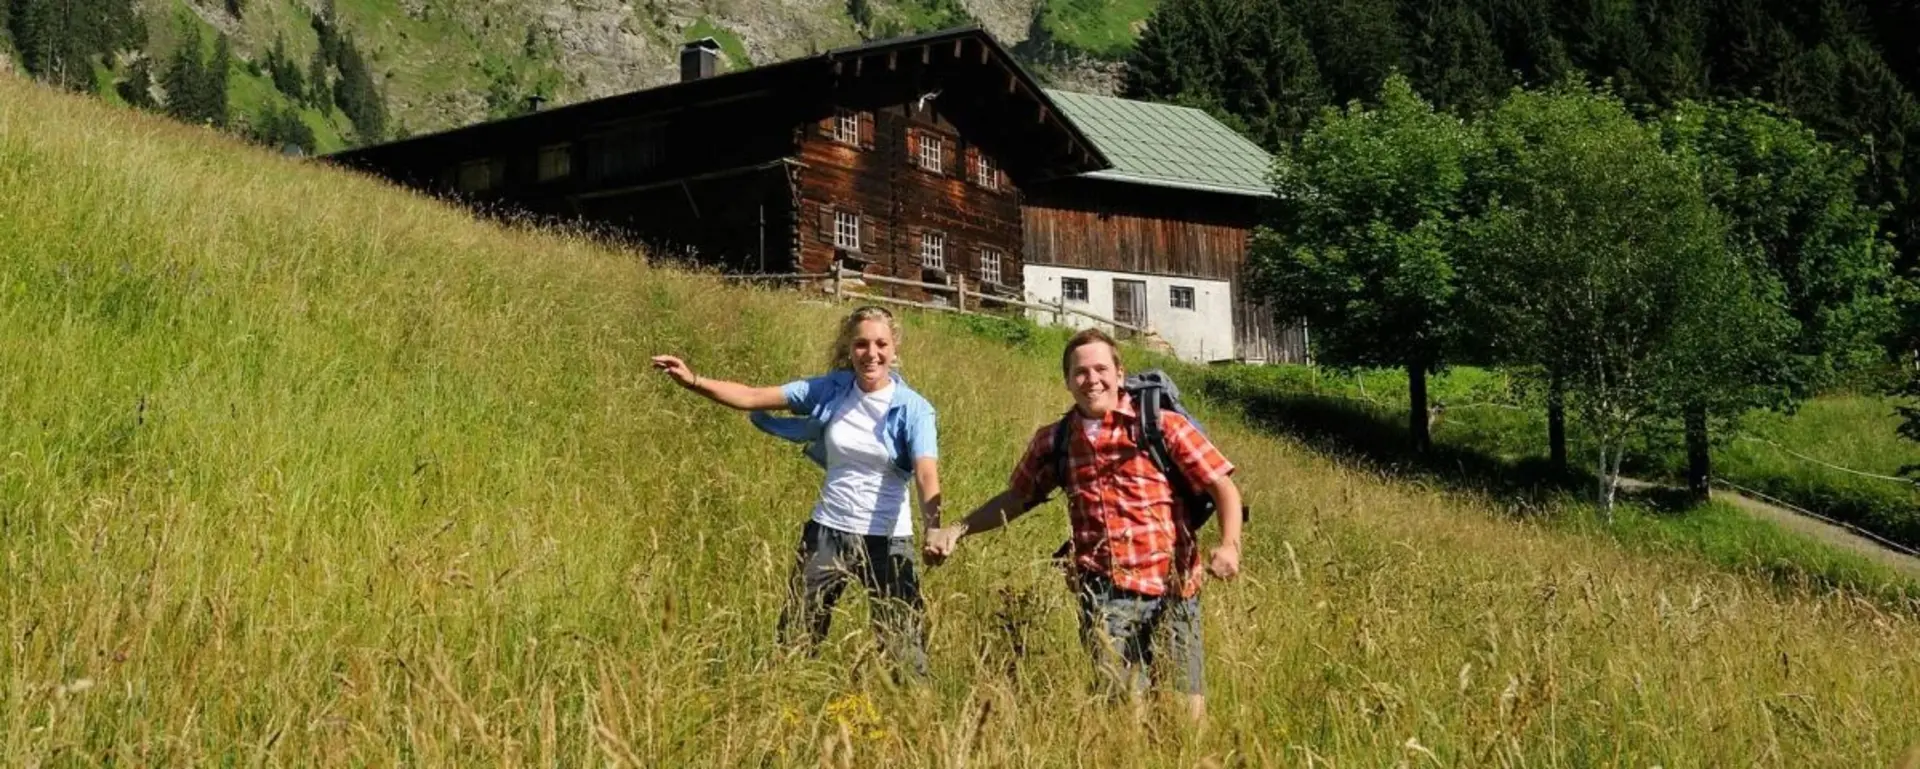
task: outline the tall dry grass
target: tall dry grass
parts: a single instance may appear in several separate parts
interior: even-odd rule
[[[1044,560],[1065,529],[1057,504],[966,546],[956,560],[927,574],[934,678],[925,687],[896,688],[873,662],[861,599],[852,593],[820,660],[782,660],[771,643],[781,581],[820,474],[739,416],[675,391],[644,368],[649,354],[681,352],[704,374],[773,383],[817,370],[838,310],[660,269],[586,243],[480,225],[444,206],[185,128],[0,79],[0,592],[0,764],[809,765],[1887,766],[1920,741],[1920,625],[1849,594],[1786,590],[1679,558],[1629,554],[1601,541],[1510,522],[1481,502],[1354,472],[1210,414],[1258,516],[1249,531],[1245,579],[1207,588],[1205,606],[1211,723],[1196,735],[1167,710],[1141,726],[1084,696],[1090,679],[1064,591]],[[913,318],[903,350],[907,376],[940,407],[945,486],[956,509],[993,494],[1027,433],[1063,408],[1052,349],[1019,350]]]

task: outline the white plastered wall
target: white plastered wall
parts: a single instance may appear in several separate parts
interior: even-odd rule
[[[1230,282],[1208,279],[1128,273],[1030,264],[1023,266],[1024,289],[1029,301],[1052,304],[1061,298],[1062,278],[1082,278],[1088,282],[1088,302],[1067,302],[1069,309],[1078,308],[1108,318],[1114,317],[1114,279],[1144,281],[1147,295],[1147,325],[1174,348],[1175,353],[1180,359],[1196,362],[1230,359],[1235,354],[1231,286]],[[1171,288],[1175,286],[1192,287],[1195,306],[1191,309],[1172,307]],[[1103,325],[1087,317],[1068,313],[1064,323],[1075,328]],[[1029,310],[1029,317],[1041,323],[1053,323],[1055,314]]]

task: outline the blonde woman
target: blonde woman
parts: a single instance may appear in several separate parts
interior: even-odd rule
[[[914,531],[909,486],[915,490],[927,531],[941,525],[935,409],[906,383],[897,370],[900,331],[891,313],[880,307],[862,307],[843,319],[832,349],[828,373],[779,386],[757,387],[699,376],[682,360],[669,354],[652,358],[654,366],[682,386],[726,406],[750,412],[753,423],[767,433],[805,444],[805,454],[825,469],[825,480],[802,534],[779,627],[782,644],[794,644],[797,631],[805,630],[804,644],[811,649],[826,637],[833,607],[851,577],[869,591],[875,628],[884,646],[916,676],[926,675],[924,608],[914,564]],[[783,408],[801,416],[779,418],[764,412]]]

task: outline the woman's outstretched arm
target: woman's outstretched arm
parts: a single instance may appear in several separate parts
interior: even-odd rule
[[[755,387],[729,381],[710,379],[694,374],[684,361],[670,354],[652,357],[652,365],[680,385],[718,403],[740,410],[768,410],[786,407],[788,402],[780,387]]]

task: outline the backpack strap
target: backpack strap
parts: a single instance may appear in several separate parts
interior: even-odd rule
[[[1059,488],[1066,504],[1070,504],[1071,492],[1069,486],[1071,479],[1068,462],[1070,432],[1075,414],[1075,410],[1070,408],[1055,425],[1052,437],[1051,460],[1054,469],[1056,484]],[[1053,553],[1052,560],[1063,563],[1071,551],[1072,541],[1070,537]]]
[[[1212,499],[1203,492],[1196,492],[1175,460],[1166,442],[1162,396],[1165,387],[1157,380],[1141,381],[1137,390],[1133,390],[1137,420],[1136,441],[1170,485],[1174,497],[1179,503],[1191,530],[1198,531],[1213,515]]]
[[[1051,459],[1055,475],[1056,484],[1064,494],[1070,494],[1069,485],[1071,479],[1068,466],[1069,445],[1071,424],[1075,412],[1070,409],[1056,424],[1052,436]]]

